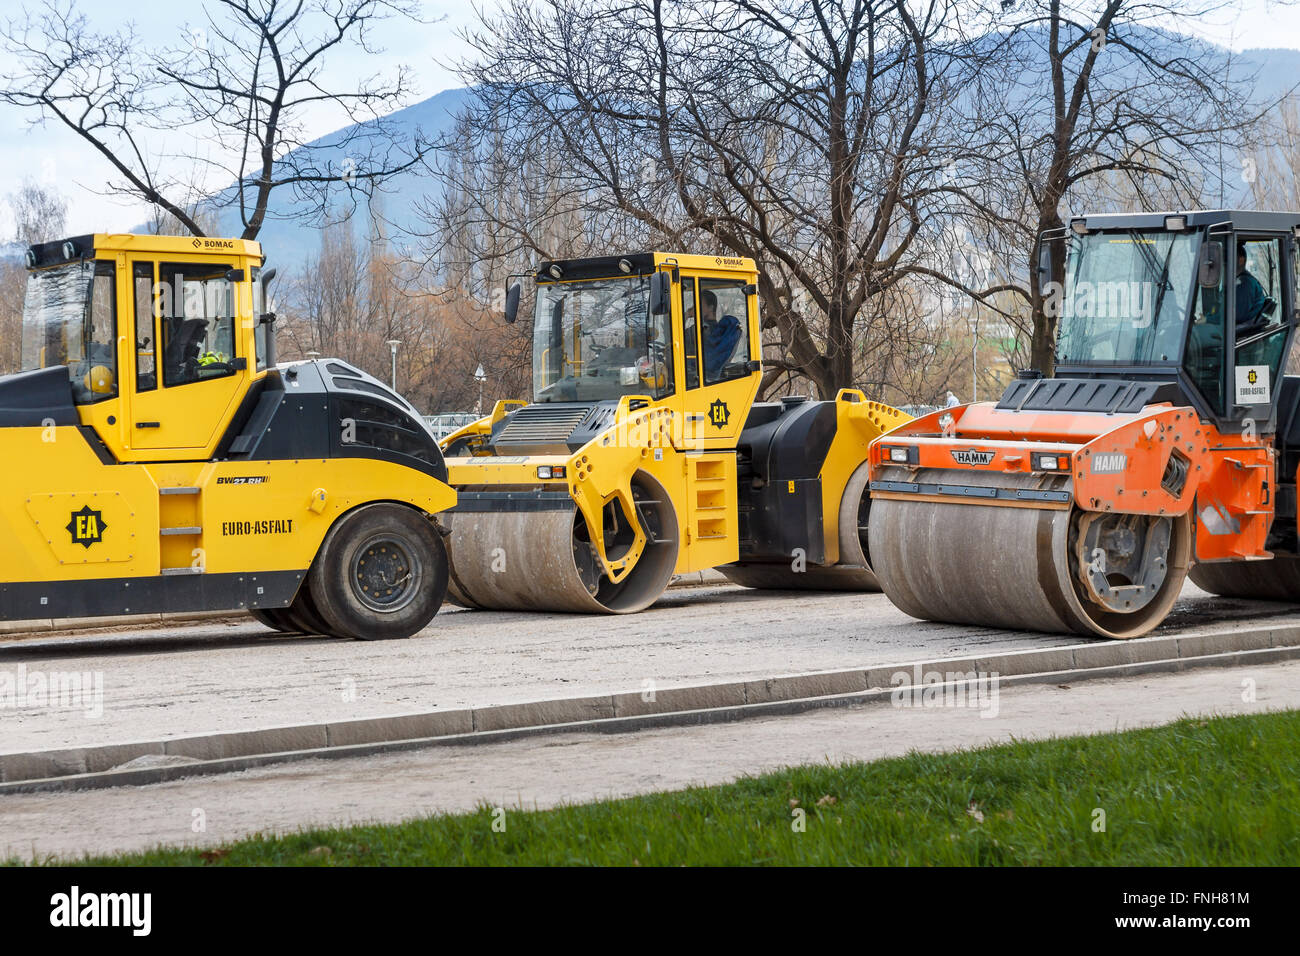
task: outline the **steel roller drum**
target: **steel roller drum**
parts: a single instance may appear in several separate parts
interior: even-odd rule
[[[638,475],[637,496],[651,500],[643,508],[660,539],[648,544],[628,576],[616,585],[603,576],[587,542],[576,504],[562,510],[526,511],[450,512],[439,517],[449,530],[448,547],[450,570],[448,597],[453,603],[470,608],[591,613],[632,613],[648,607],[662,594],[673,574],[677,555],[675,512],[652,480]]]
[[[1300,600],[1300,558],[1281,555],[1270,560],[1219,562],[1195,565],[1190,572],[1191,581],[1202,589],[1221,596],[1293,602]]]
[[[1074,507],[1058,510],[875,497],[872,501],[869,537],[874,569],[887,596],[903,611],[920,619],[1002,628],[1126,638],[1143,635],[1164,618],[1178,596],[1190,562],[1190,536],[1186,515],[1162,519],[1167,548],[1159,560],[1159,578],[1136,609],[1127,613],[1110,609],[1090,597],[1085,573],[1079,571],[1079,521],[1123,517],[1083,512]],[[1056,490],[1068,489],[1065,477],[943,470],[915,474],[903,469],[887,469],[883,480],[932,482],[968,486]]]
[[[880,591],[881,586],[872,570],[866,550],[865,510],[859,506],[871,504],[868,496],[869,464],[864,462],[853,474],[845,486],[837,519],[841,552],[838,564],[830,567],[809,566],[804,571],[795,571],[791,563],[756,563],[724,566],[718,569],[732,582],[748,588],[781,590]]]

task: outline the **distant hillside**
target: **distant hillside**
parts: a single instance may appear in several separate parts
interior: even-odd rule
[[[267,221],[259,235],[268,259],[283,267],[295,269],[319,250],[321,223],[292,218],[304,205],[295,199],[292,189],[274,191]],[[437,186],[421,169],[415,168],[385,181],[378,201],[384,219],[390,222],[394,242],[399,245],[407,231],[420,226],[416,214],[417,204]],[[437,139],[452,129],[456,116],[470,96],[470,90],[456,89],[442,92],[397,112],[385,119],[401,134],[412,136],[419,130],[427,139]],[[324,151],[317,156],[324,159],[335,146],[338,158],[330,165],[341,166],[348,157],[347,148],[339,144],[348,138],[349,128],[322,137],[311,145]],[[350,211],[345,190],[340,190],[338,214],[349,213],[360,236],[367,231],[368,216],[365,207]],[[237,235],[243,230],[236,208],[228,208],[220,216],[222,235]]]
[[[304,208],[287,188],[274,192],[268,220],[259,237],[265,246],[268,258],[279,266],[295,269],[319,250],[319,234],[322,223],[293,218],[294,213]],[[1275,99],[1294,88],[1300,80],[1300,49],[1254,49],[1232,56],[1221,50],[1225,66],[1235,78],[1257,75],[1257,96]],[[438,183],[419,168],[393,177],[385,183],[379,200],[383,218],[390,222],[390,235],[395,245],[401,248],[407,231],[422,229],[415,207],[427,196],[436,195]],[[457,115],[473,94],[471,89],[447,90],[397,112],[387,119],[401,131],[410,135],[419,130],[433,140],[452,129]],[[1249,187],[1236,171],[1239,164],[1225,157],[1228,191],[1222,204],[1229,207],[1250,202]],[[232,207],[222,212],[219,220],[223,235],[237,235],[243,230],[236,211]],[[356,128],[342,129],[319,139],[312,145],[324,148],[327,156],[331,145],[342,143]],[[354,210],[351,218],[359,236],[368,230],[367,209]],[[337,164],[347,159],[347,149],[339,144]],[[348,211],[342,206],[335,214]]]

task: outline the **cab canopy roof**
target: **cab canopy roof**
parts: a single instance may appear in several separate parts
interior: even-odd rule
[[[1071,218],[1071,226],[1082,222],[1089,231],[1128,229],[1146,230],[1166,228],[1166,220],[1170,217],[1184,217],[1188,228],[1218,225],[1231,225],[1235,230],[1243,232],[1269,232],[1280,233],[1291,232],[1300,226],[1300,212],[1286,212],[1243,210],[1194,210],[1187,211],[1099,214]]]
[[[622,275],[647,275],[664,265],[675,265],[688,270],[718,270],[730,272],[756,273],[757,269],[753,259],[744,257],[681,254],[665,252],[643,252],[638,253],[564,260],[548,260],[541,263],[535,271],[536,282],[548,282],[615,277]]]
[[[94,234],[75,236],[31,246],[27,258],[28,268],[42,268],[67,262],[122,252],[171,255],[187,259],[207,255],[243,255],[261,259],[262,255],[260,243],[250,240],[207,237],[125,234]]]

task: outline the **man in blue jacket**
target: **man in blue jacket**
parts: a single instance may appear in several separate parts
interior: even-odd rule
[[[1266,296],[1260,282],[1247,270],[1247,257],[1244,248],[1239,246],[1237,259],[1238,263],[1238,271],[1236,281],[1236,325],[1238,330],[1256,325],[1261,316]]]
[[[739,319],[731,315],[724,315],[720,320],[717,316],[718,306],[716,294],[710,290],[703,290],[701,296],[701,322],[703,335],[705,376],[706,382],[718,380],[724,366],[742,335],[743,327]]]

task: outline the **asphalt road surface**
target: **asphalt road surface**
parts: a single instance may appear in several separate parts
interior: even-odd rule
[[[80,671],[102,681],[102,708],[0,708],[0,753],[90,745],[608,693],[735,680],[1079,643],[1085,638],[922,623],[896,610],[882,594],[762,592],[719,586],[672,590],[651,609],[635,615],[607,617],[472,611],[445,608],[426,631],[404,642],[360,642],[276,634],[251,620],[0,642],[0,673]],[[1247,622],[1300,623],[1297,606],[1213,598],[1190,585],[1161,632],[1236,628]]]

